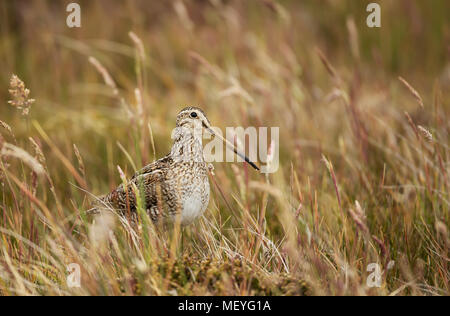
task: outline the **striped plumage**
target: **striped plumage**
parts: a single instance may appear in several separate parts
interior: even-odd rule
[[[136,198],[133,187],[138,188],[148,214],[153,222],[168,221],[173,221],[178,215],[182,225],[188,225],[203,214],[208,204],[210,191],[208,176],[208,167],[203,157],[202,136],[201,131],[203,122],[209,125],[209,121],[201,109],[193,107],[186,107],[177,115],[176,128],[173,134],[174,142],[170,153],[164,157],[146,166],[135,174],[127,184],[126,190],[122,184],[103,198],[102,202],[124,214],[128,209],[133,213],[136,209]]]
[[[139,190],[140,195],[146,210],[153,222],[173,222],[176,218],[180,220],[181,225],[188,225],[203,214],[209,202],[210,188],[208,176],[208,166],[203,157],[202,134],[204,129],[223,140],[228,147],[234,146],[212,130],[210,123],[205,114],[201,109],[194,107],[185,107],[177,116],[175,129],[172,135],[174,141],[170,153],[164,157],[146,166],[135,174],[125,186],[121,185],[99,200],[101,205],[110,207],[122,213],[136,212],[136,202],[135,189]],[[259,169],[234,147],[233,150],[256,169]],[[96,211],[101,208],[97,206]]]

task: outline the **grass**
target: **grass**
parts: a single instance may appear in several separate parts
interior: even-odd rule
[[[449,122],[448,3],[444,1],[382,2],[382,29],[370,29],[365,26],[365,5],[352,1],[301,1],[263,1],[180,1],[156,3],[137,1],[112,5],[103,1],[82,1],[82,28],[73,30],[64,26],[66,15],[62,1],[0,2],[0,57],[3,67],[0,82],[0,295],[449,295]],[[202,106],[213,125],[223,128],[227,126],[280,126],[280,169],[267,177],[242,164],[216,163],[211,179],[211,200],[205,216],[189,228],[158,232],[141,211],[139,226],[108,215],[95,219],[85,214],[95,196],[112,190],[139,168],[169,152],[176,113],[185,105]],[[81,269],[81,288],[70,288],[66,282],[69,263],[78,263]],[[382,270],[381,287],[367,287],[369,263],[378,263]]]

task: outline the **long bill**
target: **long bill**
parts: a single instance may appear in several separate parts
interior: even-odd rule
[[[229,148],[237,155],[243,159],[250,165],[255,169],[259,171],[260,170],[258,166],[256,164],[249,160],[249,159],[246,155],[242,153],[230,142],[226,139],[221,136],[222,135],[217,134],[209,127],[203,122],[202,124],[204,128],[208,130],[208,132],[222,140],[226,145]]]

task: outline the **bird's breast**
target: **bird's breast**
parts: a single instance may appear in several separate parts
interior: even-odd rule
[[[197,219],[202,216],[208,205],[209,201],[210,190],[209,183],[208,179],[206,177],[206,181],[193,182],[184,195],[183,202],[183,207],[181,217],[181,224],[184,226],[190,224]]]

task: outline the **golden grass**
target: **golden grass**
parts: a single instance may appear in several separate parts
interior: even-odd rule
[[[52,2],[30,1],[27,7],[4,1],[0,5],[0,58],[4,66],[0,82],[0,98],[3,102],[0,114],[0,295],[449,295],[449,270],[449,82],[444,37],[449,35],[447,1],[431,1],[429,7],[419,1],[383,3],[383,27],[378,30],[365,28],[365,10],[353,1],[327,1],[327,11],[316,2],[218,1],[131,2],[102,7],[101,2],[79,1],[83,10],[82,29],[65,28],[65,8]],[[140,208],[138,226],[116,216],[93,218],[85,213],[96,197],[119,185],[136,170],[169,151],[176,113],[185,105],[201,106],[216,126],[280,126],[280,170],[266,177],[243,165],[216,162],[210,178],[212,195],[208,211],[198,223],[181,230],[158,231]],[[369,263],[379,263],[383,270],[381,287],[369,288],[366,284]],[[70,262],[81,266],[81,288],[70,288],[66,282]],[[419,42],[428,49],[413,50]],[[405,26],[416,31],[403,34]],[[9,88],[12,74],[14,86]]]

